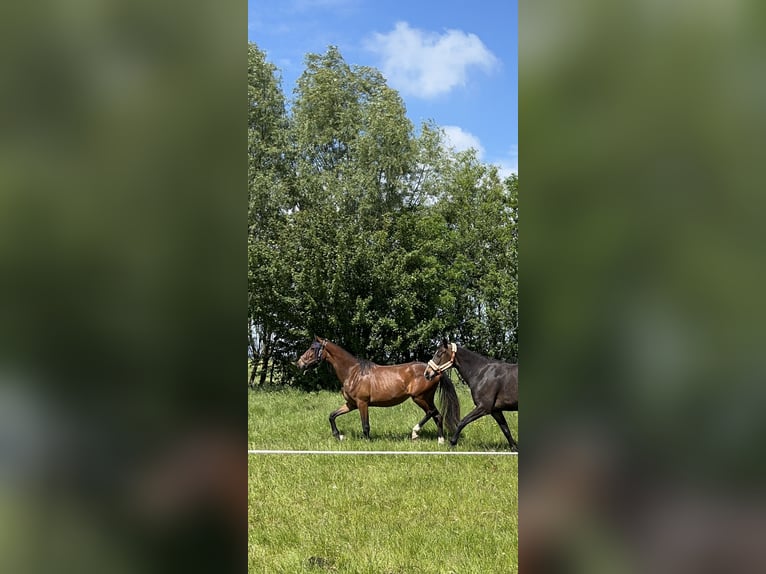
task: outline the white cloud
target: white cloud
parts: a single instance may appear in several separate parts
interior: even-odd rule
[[[513,174],[518,175],[519,171],[518,164],[518,146],[514,145],[508,150],[507,154],[490,161],[485,159],[485,150],[479,138],[473,134],[464,130],[458,126],[446,125],[448,126],[441,126],[445,136],[445,145],[459,152],[467,150],[471,148],[475,149],[479,160],[498,166],[498,175],[503,179]]]
[[[453,148],[458,152],[473,148],[476,150],[479,160],[483,157],[485,151],[478,137],[464,130],[458,126],[451,126],[440,126],[444,131],[446,138],[446,145]]]
[[[477,67],[487,72],[491,71],[499,62],[475,34],[468,34],[459,30],[448,30],[442,35],[422,30],[411,28],[407,22],[398,22],[392,31],[386,34],[376,33],[366,41],[366,48],[380,56],[382,60],[381,69],[393,87],[404,93],[423,98],[431,98],[448,92],[454,88],[466,85],[469,67]]]
[[[498,175],[503,179],[504,179],[515,173],[518,177],[519,172],[518,167],[518,162],[513,162],[501,161],[494,164],[498,166]]]
[[[512,174],[519,175],[518,158],[518,146],[513,145],[506,156],[493,163],[499,167],[499,175],[503,178],[510,176]]]

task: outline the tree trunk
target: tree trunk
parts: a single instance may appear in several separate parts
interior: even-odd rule
[[[263,347],[262,362],[260,376],[260,385],[265,386],[266,379],[268,371],[268,363],[270,358],[271,352],[271,347],[270,342],[266,341]]]
[[[252,322],[248,319],[248,331],[247,335],[249,351],[250,363],[253,366],[249,376],[248,384],[250,388],[254,388],[256,373],[257,373],[258,355],[252,331],[253,327]]]
[[[248,384],[250,388],[254,388],[254,382],[256,377],[257,369],[257,360],[253,360],[252,363],[253,368],[252,369],[249,378]]]

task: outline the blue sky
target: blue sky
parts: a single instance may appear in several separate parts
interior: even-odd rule
[[[481,2],[460,0],[248,0],[248,38],[266,52],[268,59],[281,70],[283,91],[290,100],[296,79],[302,73],[305,53],[324,53],[329,45],[337,45],[347,64],[374,66],[384,74],[390,86],[398,90],[405,102],[408,114],[417,129],[424,120],[431,119],[444,128],[455,149],[475,147],[483,161],[499,165],[504,175],[518,171],[518,107],[517,103],[518,33],[516,0],[485,0]]]

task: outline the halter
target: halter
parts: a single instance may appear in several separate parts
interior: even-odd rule
[[[457,347],[455,343],[450,343],[449,346],[451,351],[451,355],[450,360],[438,366],[433,360],[433,359],[428,362],[428,366],[437,372],[441,373],[447,370],[453,366],[456,353]]]
[[[311,348],[315,349],[315,361],[320,362],[323,358],[322,353],[327,343],[326,338],[321,344],[316,341],[312,343]]]

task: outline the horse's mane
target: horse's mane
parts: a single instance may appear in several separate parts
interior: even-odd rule
[[[357,357],[345,349],[334,343],[328,340],[328,343],[333,345],[337,349],[351,358],[356,361],[359,367],[359,373],[363,375],[367,374],[369,371],[377,365],[373,362],[369,360]]]
[[[375,362],[365,359],[357,359],[359,367],[359,374],[363,375],[367,374],[372,368],[376,366]]]
[[[485,356],[477,352],[471,350],[463,346],[460,347],[460,348],[472,358],[484,363],[488,362],[493,363],[498,363],[513,364],[509,362],[501,359]]]

